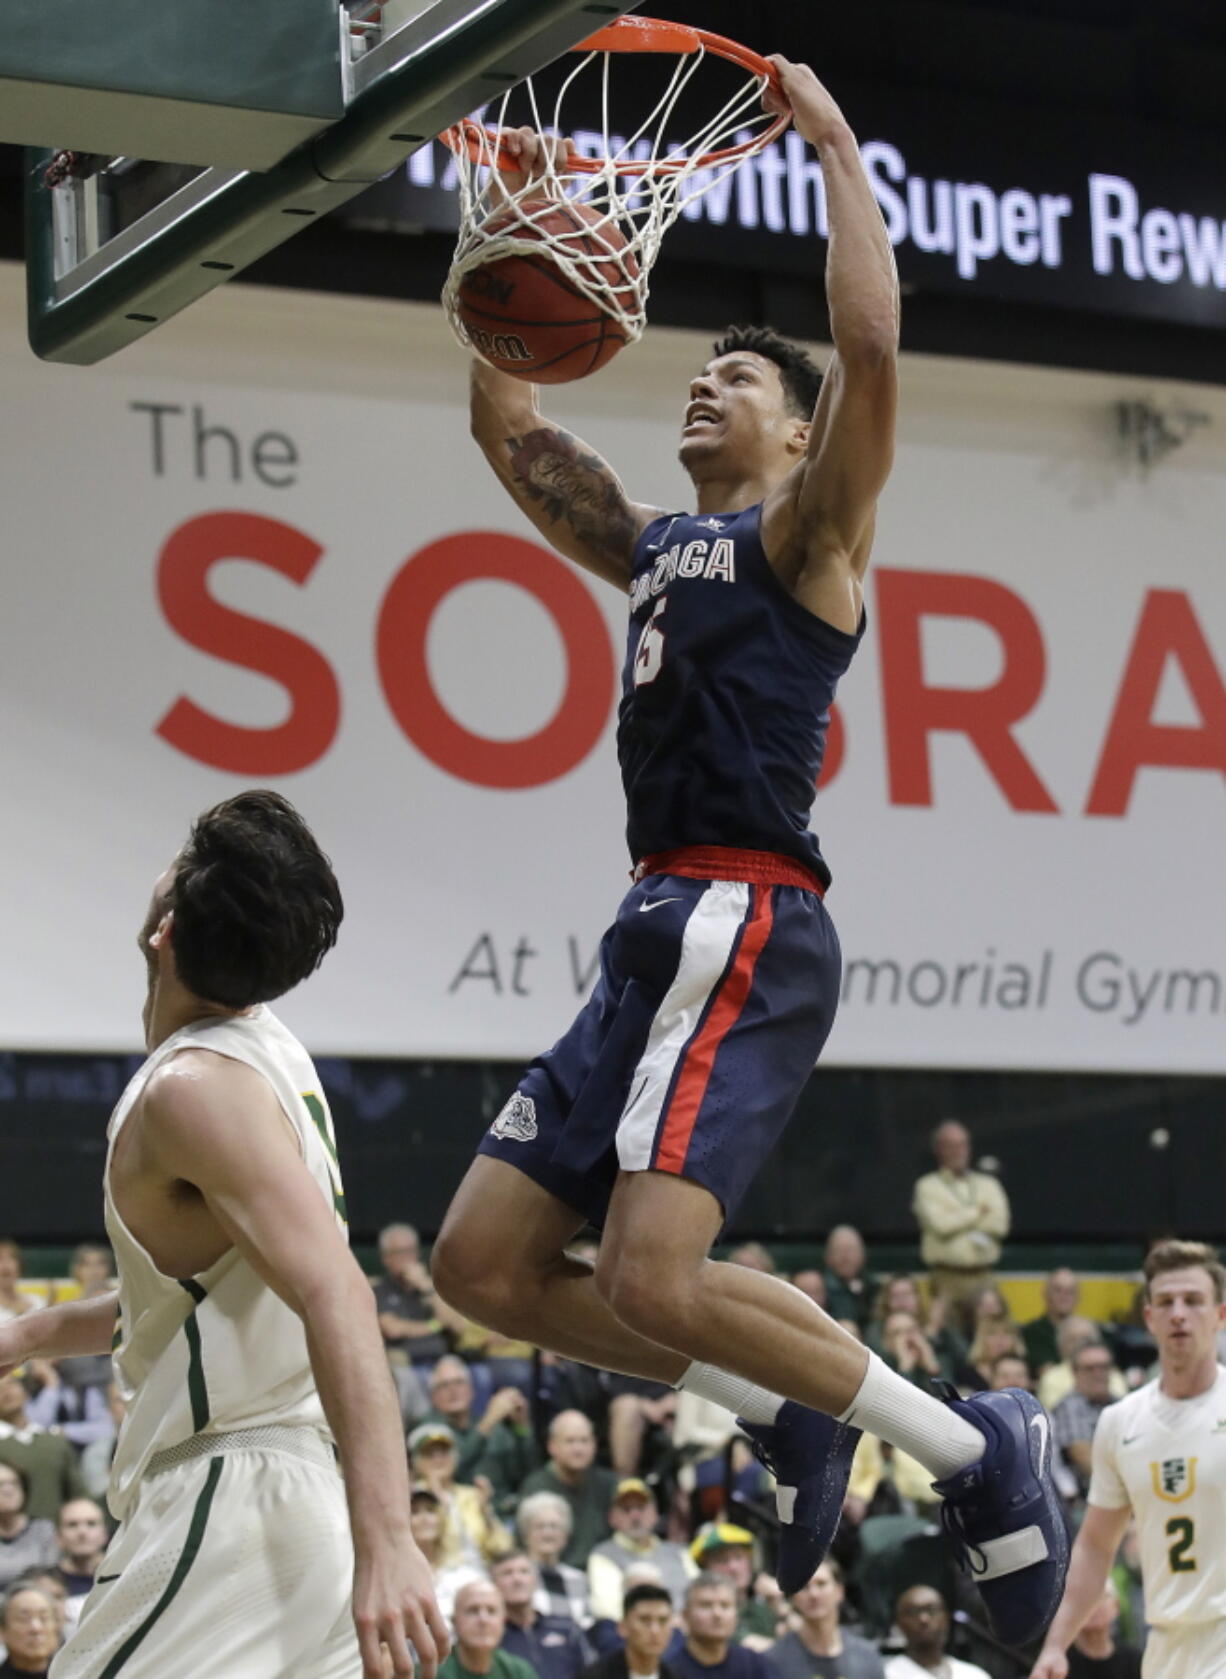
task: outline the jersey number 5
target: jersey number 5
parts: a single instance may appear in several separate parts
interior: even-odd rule
[[[658,601],[640,636],[634,661],[634,683],[636,687],[654,681],[660,670],[664,652],[665,636],[660,624],[667,602],[666,595]]]
[[[1191,1553],[1195,1538],[1194,1521],[1189,1518],[1171,1518],[1166,1522],[1165,1531],[1171,1542],[1168,1552],[1168,1561],[1172,1573],[1197,1571],[1197,1561]]]

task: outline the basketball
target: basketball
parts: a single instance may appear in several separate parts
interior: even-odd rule
[[[535,201],[520,206],[533,221],[525,226],[513,211],[503,211],[486,224],[487,236],[512,227],[517,237],[541,241],[541,255],[515,254],[484,264],[465,275],[458,289],[456,311],[473,348],[496,369],[533,383],[558,384],[585,378],[606,364],[629,339],[620,322],[577,289],[551,254],[550,245],[558,245],[591,283],[624,293],[628,307],[634,308],[633,283],[640,270],[623,234],[608,215],[582,203]]]

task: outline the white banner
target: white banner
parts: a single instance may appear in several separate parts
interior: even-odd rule
[[[4,557],[1,1043],[11,1048],[121,1048],[136,1044],[144,970],[133,943],[151,884],[201,808],[248,784],[278,785],[302,808],[334,858],[348,905],[339,948],[283,1012],[318,1053],[522,1058],[554,1040],[591,987],[599,938],[628,879],[613,731],[625,601],[541,548],[468,439],[464,362],[435,310],[230,287],[116,360],[86,371],[36,364],[22,345],[19,274],[2,280]],[[1133,381],[909,360],[897,464],[881,510],[865,644],[845,682],[815,823],[836,878],[828,902],[845,947],[844,999],[827,1059],[847,1064],[1226,1071],[1226,929],[1221,882],[1226,810],[1226,588],[1220,535],[1226,484],[1226,399],[1215,389],[1189,393],[1217,419],[1146,477],[1115,452],[1113,404],[1143,394]],[[547,408],[609,458],[639,500],[684,506],[688,487],[673,458],[687,381],[708,352],[698,336],[655,332],[597,378],[548,395]]]

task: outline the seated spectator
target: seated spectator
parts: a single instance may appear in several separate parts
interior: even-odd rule
[[[970,1321],[972,1326],[972,1336],[985,1327],[1007,1327],[1016,1333],[1020,1334],[1008,1302],[1000,1288],[992,1282],[978,1287],[969,1300]]]
[[[90,1298],[110,1291],[114,1286],[114,1260],[110,1248],[104,1244],[87,1242],[77,1246],[70,1261],[70,1282],[60,1286],[56,1293],[56,1304],[83,1298]]]
[[[13,1589],[27,1585],[36,1587],[52,1600],[57,1610],[57,1633],[61,1643],[66,1636],[68,1624],[68,1594],[57,1567],[53,1565],[48,1567],[35,1566],[28,1569],[13,1582]]]
[[[712,1522],[701,1527],[690,1546],[691,1556],[702,1572],[712,1572],[730,1580],[736,1590],[738,1615],[735,1637],[738,1641],[760,1650],[769,1646],[775,1636],[775,1616],[770,1606],[759,1598],[755,1589],[755,1556],[753,1535],[743,1528],[729,1522]]]
[[[455,1642],[452,1651],[438,1669],[438,1679],[465,1679],[469,1676],[488,1676],[492,1679],[535,1679],[534,1669],[525,1661],[501,1648],[505,1625],[505,1612],[499,1592],[488,1582],[472,1582],[460,1587],[455,1596],[454,1609]]]
[[[1021,1325],[1025,1351],[1036,1381],[1048,1367],[1060,1361],[1057,1338],[1059,1327],[1068,1318],[1076,1314],[1080,1297],[1080,1284],[1074,1272],[1069,1267],[1060,1267],[1049,1273],[1044,1284],[1044,1314]]]
[[[410,1523],[412,1535],[430,1567],[436,1599],[444,1619],[450,1623],[458,1591],[466,1585],[488,1579],[484,1569],[462,1558],[454,1540],[447,1534],[443,1507],[437,1494],[429,1487],[418,1485],[412,1489],[410,1497]]]
[[[537,1567],[525,1550],[513,1550],[497,1560],[491,1567],[492,1580],[503,1600],[506,1622],[501,1648],[529,1663],[541,1679],[576,1679],[592,1661],[592,1652],[575,1622],[569,1615],[561,1616],[541,1612],[535,1604],[541,1581]]]
[[[867,1345],[879,1354],[883,1352],[883,1328],[886,1318],[893,1312],[908,1312],[918,1321],[949,1381],[961,1386],[973,1385],[976,1379],[970,1366],[967,1342],[946,1321],[948,1302],[943,1296],[934,1297],[925,1309],[918,1281],[907,1273],[898,1273],[886,1279],[877,1292],[871,1319],[864,1336]]]
[[[569,1503],[558,1494],[542,1491],[523,1497],[516,1512],[516,1527],[525,1549],[538,1568],[541,1584],[534,1602],[542,1613],[570,1616],[582,1630],[591,1625],[587,1577],[584,1571],[564,1563],[561,1559],[569,1541],[573,1519]]]
[[[0,1592],[6,1591],[24,1571],[33,1567],[54,1565],[59,1554],[53,1522],[45,1519],[32,1519],[27,1512],[27,1484],[23,1472],[7,1464],[0,1463]]]
[[[447,1536],[461,1557],[476,1565],[487,1561],[511,1548],[511,1536],[492,1510],[493,1496],[491,1484],[481,1476],[476,1484],[460,1484],[455,1480],[457,1457],[455,1437],[446,1424],[425,1422],[419,1425],[409,1437],[408,1446],[412,1477],[435,1492],[443,1509]]]
[[[918,1585],[902,1593],[896,1604],[895,1617],[905,1642],[905,1653],[890,1657],[884,1664],[885,1679],[925,1679],[935,1674],[941,1679],[991,1679],[981,1667],[949,1656],[946,1652],[950,1630],[950,1617],[948,1607],[942,1595],[930,1586]]]
[[[21,1583],[11,1588],[5,1596],[0,1614],[0,1634],[7,1652],[5,1661],[0,1666],[0,1679],[44,1679],[61,1641],[58,1609],[50,1595],[37,1586]]]
[[[775,1260],[766,1247],[757,1241],[751,1241],[738,1245],[730,1250],[727,1256],[728,1263],[736,1264],[768,1274],[775,1274],[777,1270]]]
[[[840,1613],[844,1600],[843,1572],[836,1561],[828,1556],[802,1591],[793,1595],[791,1605],[798,1622],[794,1630],[787,1632],[764,1658],[771,1679],[884,1679],[881,1658],[875,1646],[841,1629]]]
[[[60,1433],[76,1447],[83,1448],[96,1442],[113,1438],[115,1430],[106,1396],[111,1380],[111,1357],[104,1354],[60,1359],[57,1363],[33,1358],[28,1365],[28,1374],[40,1384],[37,1393],[28,1401],[27,1410],[30,1420],[47,1430]]]
[[[383,1273],[374,1289],[380,1327],[391,1362],[429,1367],[450,1350],[452,1334],[461,1331],[464,1321],[436,1296],[428,1270],[421,1258],[419,1236],[414,1226],[394,1223],[380,1232],[378,1240]]]
[[[596,1440],[591,1421],[579,1411],[560,1412],[550,1423],[547,1439],[548,1463],[528,1476],[520,1489],[525,1495],[541,1491],[553,1492],[565,1499],[571,1510],[572,1530],[562,1559],[572,1566],[585,1569],[592,1549],[610,1534],[608,1512],[618,1483],[614,1472],[595,1464]]]
[[[103,1509],[93,1499],[81,1498],[66,1502],[60,1510],[56,1531],[59,1553],[57,1570],[67,1592],[67,1620],[70,1628],[75,1627],[106,1549],[108,1541],[108,1529]]]
[[[683,1646],[672,1655],[670,1664],[681,1679],[771,1679],[762,1654],[734,1642],[738,1612],[735,1588],[731,1580],[716,1574],[704,1573],[688,1583],[681,1620],[685,1635]]]
[[[933,1380],[950,1379],[916,1318],[910,1312],[894,1311],[883,1322],[881,1335],[882,1357],[889,1367],[913,1383],[926,1389]]]
[[[1071,1363],[1074,1380],[1074,1389],[1055,1405],[1051,1413],[1052,1439],[1057,1451],[1072,1477],[1071,1489],[1072,1493],[1085,1494],[1090,1482],[1092,1441],[1101,1414],[1114,1401],[1110,1389],[1113,1362],[1106,1346],[1100,1341],[1083,1342],[1073,1353]]]
[[[1118,1641],[1116,1631],[1121,1609],[1113,1585],[1109,1579],[1102,1598],[1085,1622],[1067,1654],[1068,1679],[1141,1679],[1141,1653],[1132,1645]]]
[[[1088,1318],[1072,1315],[1061,1324],[1057,1339],[1060,1362],[1048,1367],[1037,1385],[1037,1394],[1042,1404],[1050,1411],[1074,1388],[1073,1355],[1079,1347],[1092,1343],[1103,1344],[1103,1337],[1098,1325]],[[1127,1391],[1127,1385],[1121,1372],[1112,1364],[1109,1379],[1112,1398],[1122,1398]]]
[[[16,1373],[0,1377],[0,1461],[22,1471],[27,1485],[27,1512],[31,1519],[46,1519],[54,1522],[63,1502],[83,1496],[84,1490],[72,1446],[62,1436],[49,1433],[33,1421],[27,1413],[28,1395],[24,1383]]]
[[[877,1279],[868,1271],[865,1245],[858,1231],[850,1225],[839,1225],[830,1231],[825,1247],[825,1283],[827,1295],[826,1311],[837,1320],[849,1319],[858,1324],[863,1332],[870,1318],[877,1288]]]
[[[524,1480],[539,1464],[539,1455],[530,1422],[527,1400],[516,1386],[502,1388],[493,1394],[479,1418],[475,1415],[473,1382],[468,1367],[457,1357],[449,1354],[438,1361],[428,1379],[432,1407],[422,1424],[443,1423],[455,1438],[458,1454],[455,1478],[461,1482],[470,1482],[483,1475],[493,1487],[496,1506],[501,1510],[510,1508]]]
[[[0,1324],[7,1323],[37,1308],[37,1303],[20,1286],[23,1271],[21,1247],[11,1238],[2,1238],[0,1242]]]
[[[586,1636],[597,1658],[625,1648],[620,1619],[596,1618],[586,1630]],[[623,1582],[623,1607],[626,1595],[635,1587],[644,1584],[659,1586],[664,1584],[658,1569],[650,1563],[635,1563],[626,1571]],[[679,1618],[675,1616],[672,1637],[665,1651],[665,1658],[668,1662],[685,1641]]]
[[[804,1268],[793,1273],[790,1279],[792,1285],[805,1294],[824,1310],[828,1310],[828,1293],[824,1273],[816,1268]]]
[[[1005,1356],[1025,1358],[1024,1347],[1019,1331],[1010,1320],[1000,1322],[984,1319],[977,1329],[969,1351],[969,1362],[979,1386],[987,1388],[991,1379],[991,1369],[996,1360]]]
[[[112,1422],[112,1432],[86,1446],[80,1455],[79,1468],[87,1496],[103,1503],[109,1485],[112,1465],[117,1443],[119,1429],[123,1421],[126,1408],[118,1386],[113,1380],[107,1387],[107,1403]]]
[[[621,1620],[624,1575],[634,1563],[649,1562],[658,1570],[662,1582],[671,1592],[675,1609],[680,1610],[688,1583],[699,1571],[685,1547],[658,1537],[656,1530],[659,1512],[653,1493],[643,1481],[631,1478],[618,1483],[608,1517],[613,1534],[594,1548],[588,1560],[589,1601],[595,1619]]]
[[[678,1679],[676,1672],[663,1658],[673,1636],[674,1614],[670,1595],[664,1586],[645,1582],[630,1587],[626,1593],[619,1629],[624,1646],[599,1659],[587,1669],[585,1679]]]
[[[988,1386],[991,1391],[998,1391],[1011,1387],[1033,1392],[1033,1384],[1028,1360],[1014,1353],[1004,1353],[992,1361],[988,1370],[989,1379]]]

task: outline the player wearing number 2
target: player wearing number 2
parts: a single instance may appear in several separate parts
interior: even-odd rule
[[[998,1394],[945,1404],[902,1380],[797,1291],[773,1277],[708,1260],[710,1245],[784,1127],[831,1027],[840,983],[839,945],[823,902],[830,875],[808,823],[832,697],[864,634],[863,586],[878,499],[893,461],[899,296],[891,248],[846,119],[810,69],[774,58],[779,88],[766,97],[820,153],[830,227],[826,279],[834,352],[823,379],[800,349],[766,330],[732,330],[689,386],[679,456],[695,487],[694,514],[634,504],[604,461],[539,415],[534,389],[475,361],[472,379],[473,432],[501,481],[556,549],[628,593],[631,619],[617,734],[635,882],[602,946],[600,981],[569,1032],[531,1067],[491,1129],[453,1204],[433,1255],[439,1292],[472,1319],[581,1361],[689,1389],[739,1412],[780,1486],[780,1584],[793,1593],[812,1577],[837,1524],[858,1431],[866,1427],[918,1457],[940,1481],[958,1538],[971,1543],[998,1632],[1017,1643],[1040,1634],[1058,1600],[1066,1549],[1050,1479],[1046,1419],[1027,1395]],[[543,141],[524,130],[511,137],[520,188],[543,176]],[[595,1270],[568,1257],[566,1247],[588,1218],[604,1227]]]
[[[1144,1679],[1206,1679],[1226,1672],[1226,1371],[1217,1362],[1218,1333],[1226,1323],[1226,1269],[1204,1244],[1171,1240],[1153,1247],[1146,1261],[1146,1323],[1159,1348],[1159,1378],[1104,1411],[1094,1437],[1087,1513],[1073,1550],[1065,1595],[1031,1679],[1065,1679],[1068,1667],[1064,1652],[1098,1602],[1130,1518],[1137,1522],[1146,1613],[1150,1628],[1142,1669]]]

